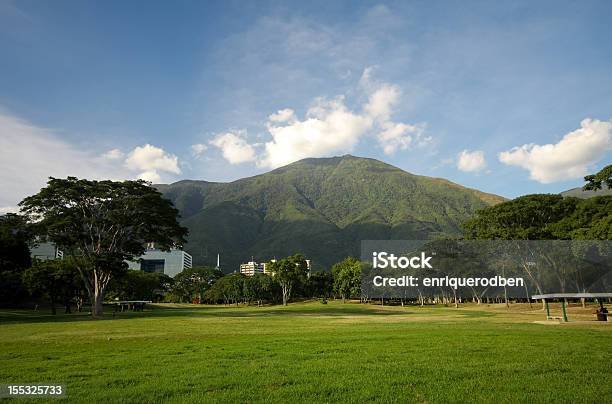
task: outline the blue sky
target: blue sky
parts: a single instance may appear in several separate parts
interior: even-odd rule
[[[0,210],[6,210],[40,187],[48,175],[102,178],[138,178],[169,183],[184,178],[225,181],[261,173],[300,158],[349,154],[380,159],[413,173],[442,177],[461,184],[509,197],[535,192],[556,192],[582,185],[581,177],[612,162],[612,3],[608,1],[558,2],[405,2],[247,2],[57,1],[53,2],[0,0],[0,187]]]

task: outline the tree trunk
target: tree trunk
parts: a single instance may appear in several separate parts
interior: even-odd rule
[[[93,287],[88,289],[90,295],[90,299],[92,303],[92,315],[95,319],[103,316],[103,309],[104,295],[105,289],[111,277],[99,268],[95,268],[93,271],[94,278]],[[93,291],[93,299],[91,295]]]
[[[92,316],[96,318],[104,316],[103,315],[103,308],[104,294],[104,290],[98,290],[98,288],[96,288],[94,298],[92,304]]]

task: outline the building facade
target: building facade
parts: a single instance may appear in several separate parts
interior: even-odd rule
[[[153,248],[148,248],[144,254],[134,261],[128,261],[128,267],[132,270],[141,270],[144,272],[153,272],[162,273],[171,277],[173,277],[184,270],[192,268],[193,264],[192,256],[186,252],[178,249],[172,249],[169,251],[163,251]]]
[[[36,245],[36,246],[30,249],[30,254],[33,259],[45,260],[54,259],[63,259],[63,252],[58,248],[57,248],[55,244],[49,242],[45,242]]]
[[[240,265],[240,273],[241,273],[247,276],[252,276],[257,273],[263,273],[261,274],[272,275],[268,267],[269,263],[258,263],[254,261],[250,261]],[[307,258],[306,262],[308,271],[308,276],[310,276],[311,266],[311,260]],[[270,262],[277,262],[273,258]]]
[[[250,261],[248,262],[240,265],[240,273],[241,273],[247,276],[252,276],[256,274],[256,273],[267,274],[266,268],[266,264],[264,263],[258,263],[254,261]]]
[[[192,258],[190,254],[178,249],[173,249],[169,251],[161,251],[150,244],[144,254],[134,261],[126,261],[130,270],[141,270],[145,272],[154,272],[163,273],[172,277],[186,269],[192,268]],[[31,249],[31,257],[39,260],[59,259],[63,259],[63,252],[52,243],[41,243]]]

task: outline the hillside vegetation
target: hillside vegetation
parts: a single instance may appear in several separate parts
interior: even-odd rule
[[[313,260],[315,269],[323,269],[349,255],[359,255],[360,241],[368,239],[427,239],[461,234],[460,225],[478,209],[504,201],[501,197],[466,188],[443,179],[414,175],[380,161],[347,155],[342,157],[305,159],[265,174],[226,183],[217,183],[202,181],[183,181],[158,187],[180,210],[183,224],[189,228],[190,234],[186,250],[192,254],[196,264],[214,265],[217,253],[221,254],[222,267],[226,273],[234,271],[240,263],[253,257],[257,260],[266,260],[301,252]]]

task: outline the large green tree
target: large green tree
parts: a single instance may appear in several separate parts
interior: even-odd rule
[[[23,273],[23,281],[31,294],[44,296],[49,300],[52,314],[56,315],[56,304],[61,302],[65,307],[65,313],[70,313],[70,307],[74,299],[77,295],[82,283],[73,260],[69,259],[54,259],[52,260],[34,260],[33,265]]]
[[[194,300],[202,301],[205,293],[217,280],[223,276],[223,274],[219,269],[215,269],[208,267],[197,267],[195,268],[187,269],[174,276],[173,295],[183,302],[191,302]]]
[[[239,301],[244,300],[245,296],[244,291],[246,276],[240,273],[231,273],[220,278],[205,292],[205,299],[214,302],[222,300],[225,304],[238,303]]]
[[[116,273],[126,270],[125,260],[133,260],[143,254],[147,243],[154,242],[159,249],[166,250],[184,244],[187,231],[177,223],[178,211],[159,192],[144,181],[96,181],[69,177],[65,179],[51,178],[40,192],[23,200],[20,204],[21,210],[35,224],[39,236],[54,243],[68,255],[79,258],[77,268],[83,280],[92,304],[92,316],[97,317],[103,314],[104,292],[109,282]]]
[[[142,271],[128,271],[111,280],[107,289],[106,297],[115,298],[121,300],[142,300],[161,301],[167,293],[171,291],[174,281],[171,277],[162,273],[155,272],[149,273]]]
[[[296,254],[268,264],[269,268],[275,279],[281,286],[283,305],[287,305],[293,290],[306,282],[308,271],[308,266],[305,257],[300,254]]]
[[[347,298],[359,295],[361,292],[361,262],[355,258],[349,257],[332,266],[333,284],[335,292],[339,294],[344,302]]]
[[[612,165],[608,165],[601,170],[597,173],[592,175],[585,176],[584,180],[588,183],[584,185],[583,189],[595,191],[603,189],[605,187],[612,190]]]

